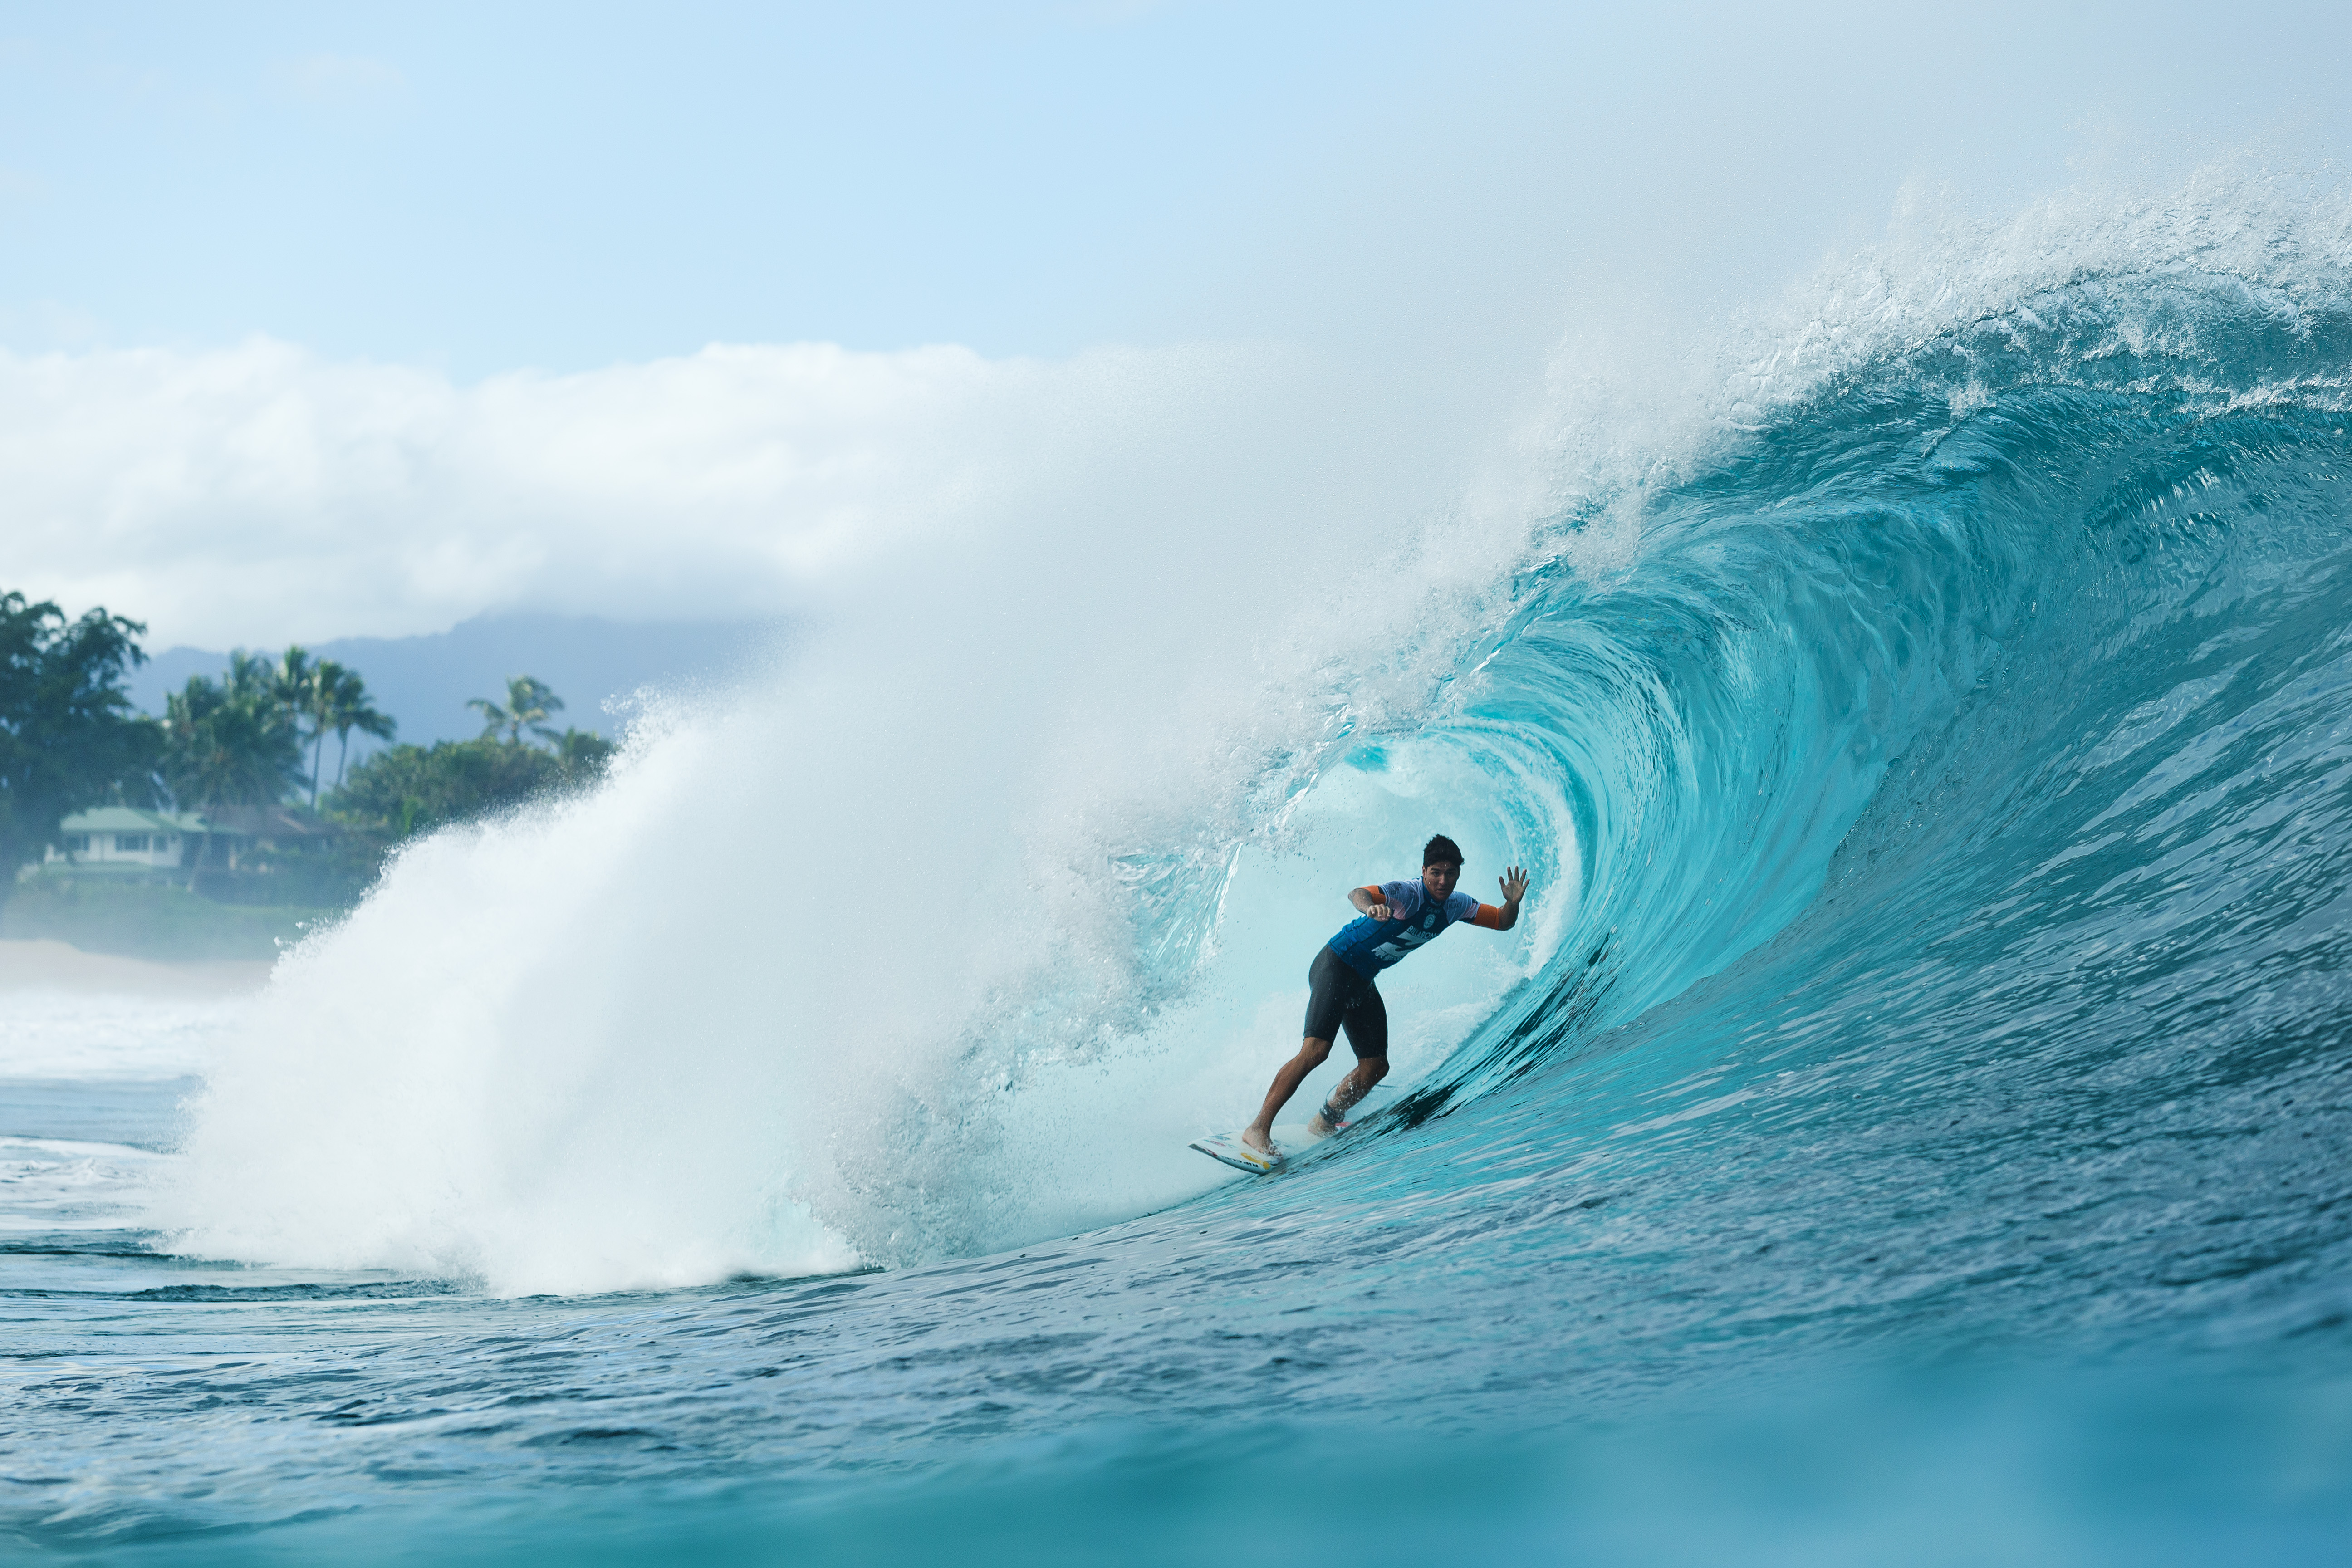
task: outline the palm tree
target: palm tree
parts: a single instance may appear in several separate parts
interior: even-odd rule
[[[521,731],[528,727],[535,735],[555,742],[560,736],[543,722],[565,706],[546,684],[530,676],[509,677],[507,701],[503,704],[485,698],[469,699],[466,705],[480,712],[487,721],[482,737],[486,739],[506,731],[510,743],[519,743]]]
[[[294,720],[278,695],[274,667],[268,661],[237,649],[222,681],[192,676],[183,691],[167,696],[165,778],[173,796],[184,807],[274,805],[299,784],[300,740]]]
[[[340,668],[331,661],[313,661],[308,651],[299,645],[289,645],[268,678],[273,696],[298,725],[303,721],[309,721],[309,734],[298,736],[298,744],[307,744],[313,752],[310,806],[315,811],[323,736],[327,726],[322,710],[329,683]]]
[[[373,709],[360,674],[330,661],[322,665],[322,688],[328,694],[321,709],[321,725],[334,729],[339,736],[338,790],[342,785],[348,752],[348,737],[353,731],[389,742],[397,729],[394,720]],[[314,770],[313,805],[316,799],[316,777]],[[323,676],[328,669],[334,672],[331,679]]]
[[[300,672],[297,706],[299,713],[310,722],[310,743],[313,752],[309,808],[316,812],[321,768],[324,735],[332,725],[332,707],[335,686],[349,674],[337,661],[322,659]],[[294,674],[294,656],[302,650],[289,647],[284,664],[289,674]]]
[[[274,663],[262,656],[239,648],[232,651],[224,686],[228,697],[233,700],[257,706],[273,704],[285,705],[280,679],[282,665]]]
[[[278,699],[289,708],[299,712],[305,707],[309,693],[315,684],[317,667],[306,650],[299,645],[289,645],[281,657],[276,669],[270,673],[269,679]]]

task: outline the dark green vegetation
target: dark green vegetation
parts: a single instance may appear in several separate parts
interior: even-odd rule
[[[284,799],[299,779],[301,748],[295,694],[281,670],[263,658],[237,649],[221,681],[193,676],[183,691],[166,699],[164,778],[173,796],[194,807],[273,805]]]
[[[339,738],[339,783],[352,731],[388,740],[394,731],[394,721],[373,708],[361,676],[331,660],[315,661],[299,646],[289,647],[277,662],[236,649],[221,680],[192,676],[183,690],[166,699],[164,780],[173,798],[187,808],[274,805],[307,787],[310,808],[317,809],[324,740],[331,731]]]
[[[603,776],[615,747],[595,733],[568,728],[559,733],[543,722],[564,705],[544,684],[528,676],[510,677],[504,702],[478,697],[467,703],[486,719],[483,735],[473,741],[393,746],[362,762],[330,799],[332,815],[341,824],[387,848],[412,836],[507,810],[540,797],[592,784]],[[548,742],[548,750],[523,741],[524,731]]]
[[[20,868],[38,859],[56,837],[61,818],[88,806],[115,800],[144,805],[155,800],[154,768],[163,748],[152,722],[134,713],[122,688],[125,673],[145,658],[134,639],[145,632],[142,624],[95,609],[70,622],[55,603],[29,603],[21,593],[0,594],[0,902],[5,900]]]
[[[564,704],[542,681],[511,677],[503,700],[474,699],[486,728],[476,741],[392,746],[347,768],[352,734],[391,740],[394,722],[374,708],[359,672],[292,646],[276,658],[237,649],[218,679],[197,675],[169,697],[161,721],[134,711],[124,689],[126,674],[142,661],[142,624],[97,609],[69,621],[57,605],[0,595],[0,937],[55,937],[88,949],[163,958],[269,957],[282,941],[355,903],[404,839],[593,784],[604,774],[614,747],[597,734],[546,722]],[[204,819],[177,868],[80,859],[40,864],[72,814],[104,805],[162,808]],[[333,782],[323,773],[324,740],[339,741]]]
[[[329,801],[338,821],[390,844],[438,827],[474,819],[553,793],[593,783],[602,774],[614,747],[596,735],[573,730],[555,738],[553,751],[512,740],[486,737],[467,742],[442,742],[430,747],[398,745],[377,753],[353,769],[348,781]]]

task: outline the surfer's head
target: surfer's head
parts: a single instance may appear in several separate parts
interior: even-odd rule
[[[1424,887],[1433,897],[1442,900],[1451,895],[1459,880],[1463,864],[1463,852],[1450,837],[1441,834],[1433,837],[1424,847],[1423,857]]]

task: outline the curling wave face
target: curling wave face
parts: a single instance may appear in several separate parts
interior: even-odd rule
[[[2295,291],[2181,266],[2079,278],[1876,356],[1789,405],[1688,480],[1643,498],[1642,559],[1613,580],[1533,574],[1522,626],[1452,731],[1505,777],[1555,770],[1577,778],[1587,899],[1559,952],[1392,1117],[1399,1130],[1477,1103],[1449,1139],[1399,1137],[1392,1198],[1467,1159],[1491,1173],[1577,1171],[1612,1192],[1616,1216],[1551,1249],[1630,1285],[1662,1256],[1713,1259],[1689,1306],[1651,1320],[1644,1332],[1916,1335],[2099,1348],[2263,1341],[2339,1323],[2352,1237],[2329,1159],[2344,1141],[2352,913],[2352,447],[2346,436],[2352,309],[2336,273]]]
[[[1667,469],[1592,482],[1498,560],[1507,568],[1389,645],[1443,652],[1416,688],[1410,658],[1307,667],[1290,682],[1291,727],[1264,724],[1192,791],[1035,809],[1020,762],[1056,742],[1050,725],[990,739],[954,688],[877,742],[856,671],[822,668],[793,700],[680,721],[596,801],[425,847],[349,923],[289,963],[255,1046],[215,1073],[173,1226],[191,1251],[477,1278],[505,1292],[797,1274],[982,1252],[1163,1206],[1213,1180],[1164,1149],[1239,1115],[1295,1026],[1286,1016],[1321,898],[1415,845],[1435,810],[1480,862],[1527,861],[1549,900],[1510,960],[1420,958],[1424,1055],[1374,1131],[1401,1134],[1380,1184],[1430,1181],[1409,1133],[1476,1101],[1482,1139],[1522,1134],[1596,1159],[1689,1159],[1692,1144],[1873,1112],[1935,1121],[1937,1150],[2014,1136],[2064,1161],[2040,1121],[2109,1081],[2114,1116],[2182,1103],[2170,1076],[2331,1030],[2342,862],[2340,616],[2352,300],[2324,233],[2269,269],[2214,257],[2205,212],[2168,251],[2125,222],[2081,254],[1941,289],[1930,309],[1890,285],[1833,353],[1796,334],[1779,381]],[[700,865],[687,826],[761,816],[889,825],[903,871],[932,884],[1008,886],[1031,912],[1010,934],[950,931],[910,980],[897,936],[775,895],[772,864]],[[2276,1093],[2324,1063],[2298,1058],[2225,1094]],[[926,792],[920,747],[960,759],[954,793]],[[620,931],[602,901],[617,893],[656,923]],[[417,975],[416,993],[381,996],[385,970]],[[722,917],[659,926],[664,903]]]

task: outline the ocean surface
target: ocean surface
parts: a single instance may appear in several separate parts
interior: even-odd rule
[[[2352,1527],[2352,230],[2338,195],[2265,186],[2066,210],[1835,269],[1731,344],[1714,385],[1675,419],[1622,417],[1597,394],[1562,416],[1546,504],[1373,650],[1303,633],[1273,678],[1168,719],[1194,772],[1072,797],[1034,784],[1060,709],[1037,702],[1010,758],[975,748],[952,809],[926,807],[961,700],[897,721],[819,654],[762,690],[644,738],[602,795],[428,844],[246,999],[10,993],[0,1028],[0,1555],[28,1561],[1192,1562],[1268,1554],[1781,1563],[2340,1562]],[[1242,1121],[1296,1037],[1307,963],[1361,881],[1402,874],[1435,829],[1464,841],[1472,892],[1518,860],[1538,882],[1518,931],[1454,933],[1391,975],[1398,1073],[1353,1131],[1269,1180],[1234,1176],[1182,1145]],[[813,856],[817,877],[886,883],[943,864],[981,897],[777,896]]]

